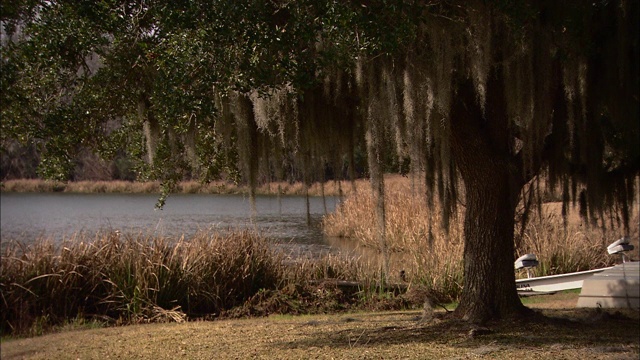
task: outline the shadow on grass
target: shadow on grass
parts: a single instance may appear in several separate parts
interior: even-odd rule
[[[623,351],[633,351],[637,353],[640,343],[640,313],[636,311],[602,311],[594,309],[539,310],[532,318],[522,322],[512,321],[495,322],[484,327],[478,327],[442,313],[431,323],[422,323],[413,312],[413,316],[405,315],[404,320],[395,322],[390,326],[388,321],[380,322],[380,327],[375,324],[376,320],[365,317],[343,319],[350,324],[337,325],[333,330],[322,327],[320,323],[311,323],[307,326],[318,326],[318,331],[305,338],[290,342],[276,344],[282,349],[300,349],[327,346],[334,348],[363,348],[416,343],[425,343],[478,350],[489,346],[488,352],[498,349],[523,348],[589,349],[592,351],[609,353]]]

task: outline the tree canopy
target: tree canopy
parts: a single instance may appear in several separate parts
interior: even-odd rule
[[[378,231],[384,244],[383,162],[392,155],[409,164],[411,171],[424,175],[426,203],[433,205],[436,198],[443,207],[445,228],[459,198],[465,196],[465,284],[458,314],[469,321],[480,321],[523,313],[515,290],[513,268],[514,211],[518,202],[536,206],[540,186],[561,190],[565,205],[579,201],[584,215],[596,220],[606,209],[618,210],[627,229],[640,165],[638,3],[634,1],[581,2],[484,0],[464,1],[425,0],[309,1],[248,0],[242,1],[47,1],[25,0],[2,5],[2,141],[37,142],[43,151],[42,174],[62,178],[68,173],[70,153],[92,146],[107,157],[122,146],[146,159],[139,170],[146,176],[162,179],[169,184],[189,172],[206,181],[219,176],[242,176],[249,184],[300,174],[307,183],[332,173],[335,178],[353,174],[356,153],[366,153],[369,172],[378,201]]]

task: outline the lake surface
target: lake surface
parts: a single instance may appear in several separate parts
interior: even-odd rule
[[[27,242],[41,236],[59,240],[79,232],[94,234],[99,231],[119,231],[126,234],[156,235],[177,239],[184,234],[187,238],[199,231],[227,232],[233,230],[253,230],[271,239],[276,244],[293,252],[308,252],[319,253],[330,251],[331,245],[323,236],[319,224],[325,212],[333,212],[338,203],[338,197],[310,197],[311,226],[307,226],[306,201],[303,196],[257,196],[256,201],[256,211],[253,217],[248,196],[229,195],[177,194],[169,197],[163,210],[153,209],[159,195],[153,194],[80,194],[58,193],[1,193],[0,200],[1,240],[17,239]]]

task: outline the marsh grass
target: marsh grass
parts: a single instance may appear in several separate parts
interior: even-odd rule
[[[13,180],[6,180],[2,182],[1,188],[3,192],[62,192],[85,193],[160,193],[160,183],[156,182],[141,182],[119,181],[89,181],[67,182],[33,179],[17,179]]]
[[[398,176],[386,176],[385,180],[386,222],[386,247],[389,251],[390,265],[389,277],[398,282],[401,270],[409,286],[425,286],[433,296],[444,302],[455,301],[461,293],[463,277],[463,228],[464,206],[460,203],[448,232],[440,228],[441,216],[437,203],[431,211],[427,208],[422,189],[410,178]],[[538,276],[558,274],[610,266],[621,261],[619,257],[607,255],[606,246],[626,234],[625,230],[614,221],[600,222],[600,226],[591,226],[580,218],[576,208],[571,211],[565,226],[561,213],[561,203],[548,203],[543,205],[541,212],[533,212],[524,232],[516,228],[516,251],[514,259],[527,253],[535,253],[541,263],[533,272]],[[322,227],[328,236],[337,237],[361,245],[374,258],[383,251],[375,235],[375,208],[370,189],[348,195],[335,212],[325,217]],[[629,256],[638,260],[638,214],[636,210],[631,220],[630,236],[636,248]],[[517,277],[525,277],[526,273],[518,272]]]
[[[158,194],[162,191],[160,182],[102,181],[86,181],[68,182],[52,181],[36,179],[15,179],[2,181],[1,188],[2,192],[57,192],[80,193],[149,193]],[[207,183],[196,181],[183,181],[176,184],[175,192],[186,194],[248,194],[250,190],[247,186],[226,181],[214,181]],[[356,180],[353,185],[348,181],[331,181],[324,183],[314,183],[309,186],[308,191],[310,196],[338,196],[350,193],[354,188],[362,188],[366,187],[367,180]],[[302,183],[276,182],[271,182],[259,186],[256,190],[257,194],[279,195],[305,195],[305,190]]]
[[[340,188],[347,195],[335,213],[326,216],[323,222],[325,232],[358,249],[356,254],[329,255],[318,259],[301,258],[292,260],[267,241],[250,232],[223,234],[201,232],[188,239],[168,239],[144,234],[125,235],[114,232],[94,234],[78,233],[60,242],[43,239],[27,244],[16,242],[3,243],[1,248],[0,287],[0,330],[3,334],[36,335],[71,326],[98,326],[102,324],[129,324],[145,322],[181,322],[189,319],[280,314],[326,313],[351,309],[380,310],[421,306],[426,296],[438,303],[454,303],[462,292],[463,268],[462,260],[463,242],[462,222],[464,207],[461,203],[448,232],[440,228],[440,213],[437,208],[428,211],[420,188],[409,178],[394,176],[386,178],[387,214],[386,239],[389,258],[390,272],[384,272],[374,231],[375,216],[371,192],[365,183],[356,183],[357,192],[350,192],[351,183],[323,187],[325,194]],[[565,227],[558,204],[546,204],[540,214],[535,213],[524,232],[516,231],[516,257],[526,253],[536,253],[541,264],[535,271],[537,276],[597,268],[619,262],[619,257],[606,255],[606,246],[621,236],[622,230],[612,221],[607,227],[591,228],[573,212]],[[398,296],[383,286],[390,283],[402,283],[408,288],[404,295]],[[359,285],[349,290],[341,288],[325,279],[354,281]],[[630,236],[636,248],[629,256],[638,260],[638,228],[632,226]],[[286,188],[287,184],[272,184],[268,191],[299,191]],[[198,193],[202,191],[197,184],[185,184],[182,191]],[[630,223],[639,224],[636,212]]]
[[[153,322],[181,322],[189,319],[259,315],[278,313],[317,313],[342,310],[353,307],[366,307],[379,296],[366,284],[380,283],[375,272],[371,273],[357,258],[333,255],[318,259],[306,258],[285,262],[285,255],[266,240],[250,232],[238,232],[222,235],[203,231],[188,239],[182,238],[177,241],[142,234],[132,236],[111,232],[92,235],[79,233],[59,243],[44,239],[28,244],[12,242],[2,244],[0,276],[1,299],[0,304],[2,334],[37,335],[51,331],[67,324],[95,322],[114,325]],[[325,285],[320,279],[361,280],[362,286],[350,291],[344,291],[333,285]]]
[[[442,219],[438,209],[428,209],[424,197],[420,195],[418,186],[409,178],[398,176],[386,176],[385,181],[386,223],[386,246],[389,252],[390,271],[387,275],[391,282],[408,282],[409,286],[426,287],[431,297],[443,302],[456,301],[462,289],[462,258],[463,242],[461,221],[454,221],[448,232],[444,231],[440,226]],[[324,231],[329,236],[349,239],[358,243],[365,248],[380,252],[380,246],[375,233],[375,208],[371,191],[364,190],[347,196],[335,212],[326,216],[323,222]],[[456,214],[456,218],[461,218],[461,214]]]
[[[247,298],[263,288],[276,288],[284,277],[278,255],[274,254],[266,242],[249,233],[237,233],[224,237],[213,234],[199,234],[189,241],[182,239],[175,244],[159,238],[121,236],[117,233],[97,234],[92,240],[83,236],[66,240],[57,245],[51,241],[41,240],[29,245],[14,243],[3,244],[0,283],[2,290],[2,331],[6,333],[30,328],[39,322],[46,324],[59,324],[78,317],[105,319],[111,322],[129,323],[167,321],[183,321],[187,315],[214,314],[242,303]]]
[[[565,225],[561,215],[561,203],[548,203],[543,205],[542,212],[534,214],[533,218],[519,239],[518,255],[529,253],[537,254],[540,265],[534,269],[534,274],[538,276],[551,275],[592,269],[610,266],[621,262],[621,257],[617,255],[608,255],[606,249],[609,244],[625,235],[625,231],[620,224],[607,222],[603,225],[602,221],[596,226],[592,226],[579,217],[577,208],[572,210]],[[631,226],[628,235],[636,248],[626,255],[637,261],[640,257],[638,242],[640,218],[636,210],[631,219]]]

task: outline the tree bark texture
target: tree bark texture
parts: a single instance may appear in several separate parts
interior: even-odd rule
[[[464,286],[461,301],[455,313],[462,319],[480,324],[489,320],[506,318],[522,314],[526,311],[518,297],[515,285],[514,260],[514,217],[519,193],[523,185],[522,170],[512,153],[512,145],[503,98],[500,74],[494,73],[488,87],[487,99],[484,111],[478,104],[473,85],[470,80],[462,80],[453,101],[451,114],[452,124],[452,156],[464,182],[466,201],[466,212],[464,222]]]

